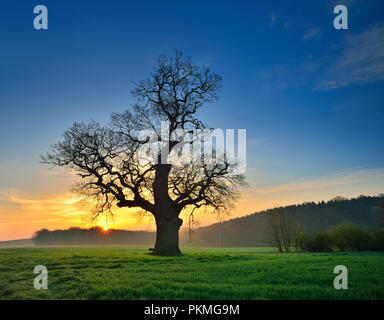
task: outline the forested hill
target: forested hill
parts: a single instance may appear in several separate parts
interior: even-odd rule
[[[357,198],[349,199],[337,197],[327,202],[322,201],[317,203],[311,202],[283,207],[286,211],[296,217],[307,232],[311,233],[328,229],[330,226],[339,224],[344,221],[348,221],[354,224],[365,226],[375,226],[377,223],[379,208],[384,204],[384,193],[376,197],[362,196]],[[201,246],[261,246],[267,244],[264,233],[265,229],[266,214],[282,208],[275,208],[219,223],[206,227],[197,228],[192,234],[192,245]],[[188,243],[189,239],[188,235],[184,234],[182,238],[184,243]]]

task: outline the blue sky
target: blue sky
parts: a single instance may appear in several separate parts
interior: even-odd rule
[[[219,102],[207,106],[200,116],[213,128],[247,128],[248,178],[251,187],[244,192],[243,202],[236,214],[246,214],[265,207],[311,200],[329,199],[338,195],[351,196],[384,192],[384,3],[378,0],[352,1],[272,1],[262,1],[7,1],[3,1],[0,16],[0,149],[0,216],[8,223],[28,212],[21,200],[40,201],[67,192],[72,181],[61,172],[56,176],[38,163],[40,154],[45,153],[71,123],[91,119],[106,122],[110,113],[124,110],[132,101],[129,93],[133,81],[143,79],[154,67],[158,55],[180,49],[197,63],[206,65],[224,77]],[[333,7],[337,4],[346,4],[349,14],[349,30],[335,30],[333,26]],[[33,7],[41,3],[48,7],[48,30],[33,30]],[[8,234],[9,226],[0,223],[0,234]]]

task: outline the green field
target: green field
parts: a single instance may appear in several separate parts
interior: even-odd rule
[[[263,248],[183,249],[184,257],[155,257],[147,254],[147,248],[129,247],[63,247],[59,248],[28,248],[0,249],[0,299],[384,299],[384,253],[366,253],[278,254],[273,249]],[[340,264],[348,267],[349,290],[334,290],[333,285],[333,268]],[[33,288],[34,267],[41,264],[48,268],[49,290],[37,290]]]

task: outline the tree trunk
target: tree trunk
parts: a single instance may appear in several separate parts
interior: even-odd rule
[[[153,254],[157,255],[166,256],[181,256],[182,254],[179,248],[179,230],[183,220],[177,217],[174,219],[156,219],[157,232],[156,237],[156,242]]]
[[[168,164],[158,164],[156,169],[155,180],[153,184],[155,208],[154,216],[155,216],[157,230],[155,247],[153,253],[154,255],[171,256],[181,256],[182,254],[179,248],[179,230],[182,223],[182,219],[178,218],[180,211],[175,206],[168,193],[168,177],[171,166]]]

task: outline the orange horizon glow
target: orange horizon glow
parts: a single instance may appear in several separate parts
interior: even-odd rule
[[[242,195],[236,204],[235,208],[228,213],[219,217],[215,214],[206,211],[196,212],[195,219],[198,223],[197,226],[204,226],[230,219],[251,214],[263,210],[275,207],[302,203],[312,201],[327,201],[337,196],[356,197],[362,194],[367,195],[376,195],[384,192],[384,170],[361,170],[355,172],[339,175],[266,187],[254,186],[243,190]],[[77,199],[68,190],[73,181],[65,176],[67,183],[55,188],[45,182],[38,192],[29,192],[17,189],[0,190],[0,241],[30,238],[35,232],[44,228],[49,230],[66,229],[73,227],[88,228],[92,226],[89,221],[89,215],[88,208]],[[106,232],[109,228],[139,231],[155,231],[154,219],[149,214],[143,216],[137,208],[121,208],[116,211],[116,217],[112,219],[108,218],[108,226],[104,221],[95,222]],[[182,228],[187,226],[188,212],[183,212],[180,217],[185,221]],[[57,185],[58,178],[52,175],[51,183]]]

